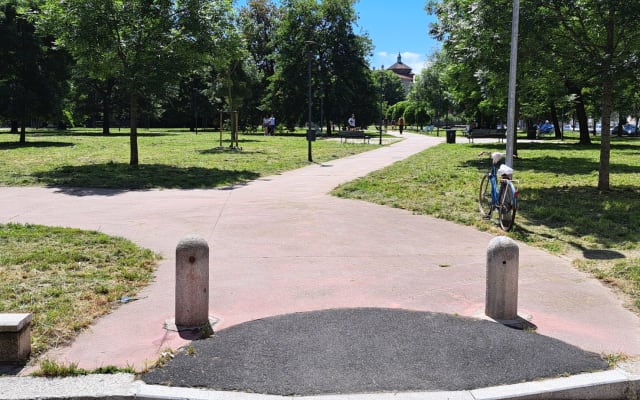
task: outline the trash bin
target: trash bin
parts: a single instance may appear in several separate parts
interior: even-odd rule
[[[450,143],[453,144],[456,142],[456,131],[454,130],[446,130],[446,143]]]
[[[307,132],[307,141],[316,141],[317,131],[317,129],[308,129]]]
[[[536,139],[537,133],[537,132],[536,128],[528,128],[527,131],[527,139]]]

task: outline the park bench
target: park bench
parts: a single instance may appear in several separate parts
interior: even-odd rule
[[[361,139],[364,141],[362,142],[370,143],[371,136],[370,135],[366,135],[363,130],[348,131],[344,130],[346,131],[341,131],[340,130],[339,135],[341,139],[341,143],[345,143],[350,139]]]
[[[505,139],[506,135],[506,129],[477,128],[474,128],[469,131],[467,131],[466,136],[471,144],[475,138],[497,138],[501,143]]]
[[[8,364],[25,363],[28,359],[31,351],[30,325],[32,320],[32,313],[0,313],[0,364]]]

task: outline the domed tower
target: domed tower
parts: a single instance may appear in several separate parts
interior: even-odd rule
[[[412,73],[412,68],[402,62],[401,55],[402,54],[398,53],[397,62],[387,69],[390,70],[400,77],[404,86],[406,91],[409,91],[410,87],[414,82],[414,78],[415,74]]]

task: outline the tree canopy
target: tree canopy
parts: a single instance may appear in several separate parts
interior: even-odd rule
[[[141,99],[149,101],[165,96],[170,86],[178,81],[181,75],[188,73],[195,62],[202,62],[219,47],[227,51],[236,48],[223,39],[236,40],[226,29],[233,29],[223,19],[231,10],[231,1],[184,0],[180,1],[162,0],[132,0],[128,1],[110,0],[70,0],[62,2],[55,0],[47,0],[42,7],[42,28],[54,34],[58,44],[69,51],[76,60],[76,69],[82,75],[100,82],[115,82],[129,99],[130,125],[130,164],[135,165],[139,164],[137,139],[138,111]],[[217,67],[230,70],[226,56]]]
[[[632,28],[640,15],[640,3],[617,0],[603,2],[596,0],[521,0],[520,5],[521,24],[518,53],[518,113],[532,119],[543,115],[554,120],[557,136],[561,134],[557,108],[568,104],[574,107],[574,115],[580,123],[580,144],[590,144],[587,126],[586,102],[593,101],[591,116],[602,119],[601,159],[598,186],[600,190],[609,190],[608,176],[610,144],[610,117],[616,105],[620,111],[631,113],[630,107],[614,101],[626,88],[616,86],[616,82],[632,82],[631,76],[637,75],[640,50],[640,31]],[[426,2],[426,10],[438,16],[438,22],[431,27],[430,34],[442,42],[446,58],[448,97],[468,119],[492,121],[492,116],[505,114],[512,1],[479,2],[471,0],[435,0]]]
[[[366,125],[377,119],[378,114],[371,100],[375,98],[375,85],[368,66],[367,59],[371,52],[372,46],[368,37],[354,34],[354,25],[357,21],[353,0],[326,0],[319,2],[312,0],[284,0],[281,5],[283,14],[276,34],[275,73],[270,79],[269,90],[262,107],[280,115],[281,120],[291,127],[297,125],[306,120],[307,90],[310,79],[314,94],[313,117],[315,124],[325,122],[330,130],[330,122],[345,124],[349,115],[355,113],[360,124]],[[308,76],[308,67],[311,63],[311,77]]]
[[[25,130],[30,115],[36,114],[43,119],[55,119],[61,110],[64,96],[68,90],[67,82],[70,58],[65,51],[56,47],[50,35],[38,35],[35,24],[30,19],[31,10],[26,2],[15,0],[4,2],[0,16],[0,56],[3,61],[0,66],[0,115],[12,121],[12,131],[16,131],[20,125],[20,142],[25,142]]]

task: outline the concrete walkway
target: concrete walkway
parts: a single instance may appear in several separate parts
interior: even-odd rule
[[[70,346],[51,351],[46,357],[88,369],[109,365],[142,369],[154,362],[166,348],[176,349],[187,343],[175,333],[163,330],[163,323],[174,315],[175,247],[184,236],[195,233],[208,241],[210,249],[210,313],[220,320],[214,331],[252,320],[289,313],[340,308],[374,307],[427,311],[482,318],[484,312],[486,248],[493,235],[437,219],[364,202],[336,198],[327,194],[332,188],[442,142],[444,138],[405,134],[405,141],[373,151],[264,178],[245,185],[225,189],[128,191],[39,188],[1,188],[0,193],[0,223],[13,222],[75,227],[122,236],[164,255],[155,282],[138,295],[140,300],[124,305],[95,323]],[[640,318],[626,309],[619,298],[597,281],[571,267],[570,261],[520,243],[519,314],[538,326],[538,332],[595,353],[622,353],[636,358],[640,356]]]

